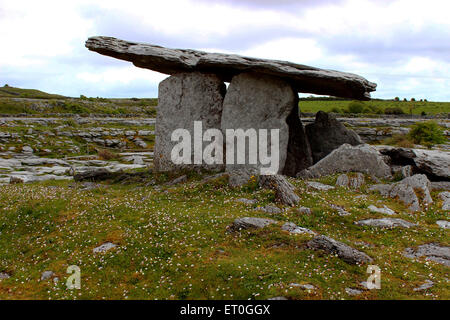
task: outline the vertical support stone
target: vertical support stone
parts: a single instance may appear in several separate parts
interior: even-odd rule
[[[208,129],[216,128],[220,130],[223,100],[226,90],[225,84],[214,74],[206,74],[198,72],[189,72],[187,73],[179,73],[171,76],[162,81],[159,85],[159,101],[155,129],[155,144],[154,165],[156,170],[161,171],[168,171],[185,168],[201,168],[211,170],[219,170],[223,169],[224,165],[208,165],[204,163],[200,165],[194,165],[194,146],[193,142],[194,134],[194,121],[201,121],[203,132]],[[171,159],[171,153],[173,148],[178,142],[171,141],[172,132],[177,129],[186,129],[190,132],[191,138],[191,164],[174,164]],[[203,149],[209,142],[203,144]]]
[[[289,139],[287,151],[287,156],[285,166],[283,170],[283,174],[289,176],[296,176],[297,173],[309,167],[313,164],[312,153],[305,129],[299,117],[298,99],[298,95],[296,95],[297,99],[296,106],[294,107],[286,120],[289,127]]]
[[[278,159],[279,165],[276,173],[283,172],[286,160],[289,136],[289,128],[286,120],[294,107],[297,107],[297,102],[298,96],[289,83],[279,78],[271,76],[254,73],[242,73],[233,77],[226,94],[224,101],[221,127],[225,138],[227,129],[242,129],[245,131],[249,129],[255,129],[259,139],[259,129],[267,129],[267,149],[270,155],[271,140],[270,129],[279,129],[279,146]],[[237,155],[236,138],[233,146],[227,138],[226,140],[226,153],[234,146],[235,160],[235,164],[231,164],[227,162],[226,169],[228,172],[255,173],[259,174],[259,168],[269,166],[261,164],[260,160],[258,155],[256,164],[250,164],[249,143],[250,139],[247,139],[245,150],[245,164],[237,164]]]

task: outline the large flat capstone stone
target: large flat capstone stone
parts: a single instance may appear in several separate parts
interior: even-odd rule
[[[199,139],[202,141],[204,131],[208,129],[216,129],[220,130],[222,113],[222,105],[226,89],[224,84],[216,75],[197,72],[191,72],[187,73],[180,73],[173,75],[162,81],[159,85],[159,100],[157,116],[155,128],[155,144],[154,165],[156,170],[163,171],[168,171],[187,167],[191,168],[196,167],[212,170],[222,170],[223,164],[206,164],[201,157],[199,164],[194,157],[195,150],[194,145],[194,121],[201,122],[201,129]],[[178,129],[188,129],[191,141],[190,160],[191,164],[185,163],[176,164],[172,161],[171,154],[173,149],[181,140],[172,141],[172,133]],[[211,142],[202,142],[200,156],[206,146]]]
[[[171,75],[179,73],[197,71],[216,74],[224,81],[230,82],[234,76],[243,72],[255,72],[280,77],[291,83],[296,91],[300,92],[343,97],[348,98],[366,100],[370,99],[370,92],[375,91],[377,85],[362,77],[354,74],[322,69],[290,62],[246,57],[232,54],[212,53],[188,49],[171,49],[149,44],[126,41],[110,37],[90,37],[85,44],[88,49],[115,58],[132,62],[135,66],[152,70]]]

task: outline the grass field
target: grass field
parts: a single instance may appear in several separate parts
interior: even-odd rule
[[[436,263],[422,260],[416,261],[403,257],[401,253],[407,247],[433,242],[449,245],[449,231],[438,228],[434,221],[447,217],[437,201],[422,213],[408,214],[403,204],[367,191],[366,186],[356,193],[343,188],[322,192],[309,190],[303,181],[291,179],[304,206],[312,208],[312,214],[301,214],[294,208],[286,208],[281,214],[270,214],[259,211],[255,207],[272,203],[274,196],[272,191],[260,189],[254,183],[239,189],[230,189],[223,177],[204,184],[197,175],[191,175],[187,183],[174,186],[161,185],[168,177],[150,175],[146,181],[154,179],[159,187],[147,186],[136,182],[130,184],[104,183],[91,190],[84,190],[81,183],[59,182],[0,186],[0,272],[7,272],[12,277],[0,281],[0,299],[262,299],[279,296],[295,299],[449,299],[448,268]],[[344,242],[370,255],[381,269],[381,289],[366,291],[354,298],[345,292],[346,287],[358,288],[360,282],[367,280],[366,266],[349,265],[337,257],[304,248],[311,235],[291,235],[280,230],[280,225],[232,234],[226,232],[226,228],[236,218],[246,216],[273,218],[281,222],[289,221]],[[398,217],[419,224],[415,228],[382,230],[354,225],[354,221],[383,215],[368,212],[368,204],[385,204],[398,212]],[[67,290],[65,283],[68,276],[66,270],[71,264],[81,267],[81,290]],[[92,249],[106,242],[113,242],[117,247],[103,254],[94,254]],[[412,290],[429,278],[435,283],[432,288],[422,292]],[[330,207],[331,203],[343,206],[352,215],[340,216]],[[39,280],[45,270],[52,270],[60,281]],[[291,283],[312,284],[317,288],[309,292],[290,285]],[[257,199],[257,204],[251,205],[235,202],[239,198]],[[325,183],[334,183],[336,175],[318,180]]]

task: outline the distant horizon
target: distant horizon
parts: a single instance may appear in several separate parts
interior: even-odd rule
[[[434,101],[450,101],[450,18],[450,2],[443,0],[420,1],[416,0],[263,0],[167,0],[163,2],[100,0],[93,1],[83,0],[61,1],[43,0],[38,2],[22,0],[2,0],[0,6],[0,35],[4,44],[0,54],[0,83],[26,88],[34,88],[67,96],[142,97],[158,96],[158,85],[167,75],[136,67],[130,63],[90,52],[85,46],[85,41],[92,36],[110,36],[131,41],[149,43],[166,47],[193,49],[210,52],[233,53],[245,56],[289,61],[321,68],[357,74],[378,85],[372,95],[373,99],[412,98]]]

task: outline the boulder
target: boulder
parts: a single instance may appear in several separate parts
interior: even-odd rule
[[[450,192],[446,191],[447,192],[443,192],[439,193],[439,197],[443,202],[442,206],[442,210],[450,211]]]
[[[445,151],[437,150],[412,149],[387,146],[378,146],[377,148],[381,153],[390,157],[390,162],[394,165],[400,165],[404,166],[407,165],[411,166],[412,173],[422,173],[427,175],[431,179],[435,181],[446,180],[450,180],[450,153]]]
[[[314,250],[322,250],[330,254],[335,254],[341,259],[346,262],[350,264],[355,264],[368,263],[374,260],[364,253],[357,250],[341,242],[335,240],[331,238],[324,236],[318,236],[307,242],[307,247]]]
[[[430,260],[444,265],[450,267],[450,247],[434,243],[430,243],[428,244],[421,245],[416,248],[406,248],[403,254],[405,257],[412,258],[417,258],[424,257],[428,260]]]
[[[316,232],[306,228],[300,227],[291,222],[287,222],[282,225],[281,229],[288,232],[292,234],[309,234],[316,235]]]
[[[260,229],[265,227],[271,224],[275,224],[277,223],[275,220],[263,218],[247,217],[243,217],[245,218],[241,218],[235,219],[233,223],[229,226],[229,230],[232,231],[238,231],[248,229]]]
[[[332,115],[319,110],[316,114],[315,122],[311,124],[306,125],[306,132],[312,152],[313,161],[316,163],[325,157],[343,144],[349,144],[355,146],[363,143],[359,136],[352,130],[347,128]]]
[[[284,176],[280,175],[261,175],[259,178],[259,184],[262,188],[266,188],[271,189],[275,191],[275,197],[276,201],[280,203],[285,205],[292,206],[296,205],[300,200],[299,196],[295,193],[295,189],[293,185],[289,182],[287,180]]]
[[[416,226],[416,224],[406,221],[402,219],[394,218],[382,218],[380,219],[368,219],[355,222],[356,225],[361,225],[377,227],[382,228],[396,228],[394,227],[408,228]]]
[[[222,105],[226,89],[224,83],[216,76],[212,74],[206,74],[198,72],[190,73],[178,73],[162,81],[159,85],[159,96],[155,129],[155,140],[154,163],[155,169],[159,171],[170,171],[187,167],[191,169],[195,167],[210,170],[221,170],[224,164],[204,164],[202,155],[205,146],[209,145],[212,142],[203,142],[203,133],[208,129],[220,129],[222,113]],[[171,156],[174,146],[180,143],[182,138],[180,140],[172,141],[172,133],[178,129],[186,129],[190,134],[190,163],[175,164],[172,160]],[[197,138],[202,142],[198,147],[202,149],[196,154],[200,155],[200,159],[194,159],[195,150],[194,139],[194,121],[201,122],[201,128],[196,128]]]
[[[391,185],[384,184],[371,186],[368,190],[373,191],[378,191],[384,196],[393,198],[397,198],[405,204],[411,212],[421,211],[419,198],[424,205],[430,205],[433,201],[430,194],[431,183],[424,174],[416,174],[416,175],[409,177]]]
[[[365,100],[370,99],[370,92],[375,91],[376,85],[357,75],[328,70],[282,61],[244,57],[232,54],[210,53],[189,49],[172,49],[154,45],[127,41],[114,38],[97,36],[89,38],[85,44],[88,49],[115,58],[132,62],[135,66],[173,75],[177,73],[197,71],[217,74],[224,81],[229,82],[236,75],[245,71],[255,71],[262,74],[281,77],[292,83],[296,91]]]
[[[318,178],[323,176],[341,172],[359,172],[382,178],[387,178],[391,177],[390,169],[388,165],[384,162],[382,157],[375,148],[366,144],[356,146],[352,146],[348,144],[344,144],[333,151],[327,156],[309,168],[302,171],[297,174],[297,177],[304,178]]]
[[[267,155],[274,157],[278,164],[270,174],[282,173],[286,161],[289,136],[289,128],[286,121],[293,108],[298,108],[298,96],[289,83],[275,77],[249,73],[242,73],[232,78],[223,102],[223,109],[221,123],[221,128],[225,135],[226,145],[225,149],[227,154],[234,153],[234,160],[227,156],[226,171],[254,168],[266,168],[270,166],[261,162],[261,137],[266,138],[267,142],[264,146],[267,151]],[[246,135],[245,142],[240,142],[236,137],[228,138],[227,130],[235,131],[241,128]],[[271,146],[272,134],[271,129],[278,129],[278,147],[275,151],[275,154],[271,154]],[[239,156],[245,157],[245,164],[238,164]],[[237,149],[239,145],[243,146],[241,150]],[[250,153],[250,148],[254,148],[254,152]],[[265,133],[259,129],[266,129]]]

